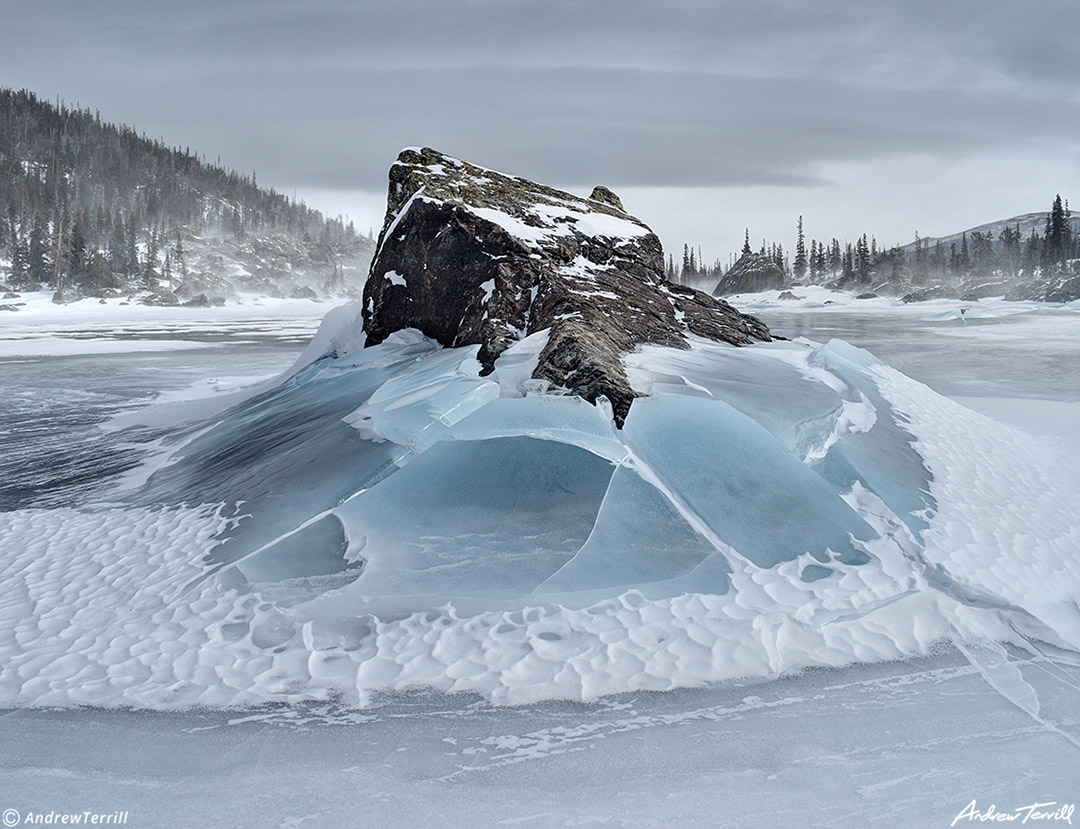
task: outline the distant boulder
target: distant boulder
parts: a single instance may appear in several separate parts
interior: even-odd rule
[[[964,301],[975,301],[986,298],[1003,296],[1010,290],[1010,283],[1004,279],[970,277],[963,280],[959,288],[960,299]]]
[[[1062,303],[1069,302],[1080,299],[1080,275],[1056,274],[1048,283],[1043,301]]]
[[[878,297],[878,294],[873,292],[866,292],[856,295],[855,298],[857,300],[864,300],[876,298]]]
[[[610,401],[616,423],[621,425],[635,396],[619,357],[645,342],[687,349],[689,334],[738,345],[770,339],[766,325],[705,294],[665,282],[661,242],[644,223],[623,211],[617,196],[599,187],[588,200],[534,182],[479,167],[427,148],[404,150],[391,168],[387,213],[363,296],[363,322],[368,345],[378,344],[395,331],[413,327],[446,346],[480,345],[478,356],[483,373],[490,373],[499,354],[523,337],[546,330],[550,333],[532,375],[594,402],[602,396]]]
[[[200,294],[223,296],[231,297],[235,295],[236,287],[230,280],[209,271],[202,271],[190,274],[174,292],[182,299],[187,299]]]
[[[804,298],[798,296],[788,289],[778,295],[777,299],[787,301],[800,300]]]
[[[610,205],[620,211],[625,212],[621,199],[612,191],[606,187],[599,185],[593,189],[589,199]]]
[[[910,303],[926,301],[937,299],[959,299],[959,293],[955,287],[944,285],[937,285],[918,289],[902,296],[901,301],[905,303]]]
[[[754,293],[783,289],[785,282],[785,273],[772,257],[764,253],[744,253],[724,275],[712,293],[714,297],[724,296],[741,293]]]
[[[178,306],[182,303],[180,299],[173,291],[161,290],[144,297],[140,300],[141,304],[149,306],[168,307]]]
[[[66,304],[77,301],[80,297],[79,295],[71,291],[61,289],[54,292],[52,296],[51,301],[56,304]]]
[[[314,289],[309,286],[304,285],[295,287],[290,294],[290,299],[317,299],[318,295]]]

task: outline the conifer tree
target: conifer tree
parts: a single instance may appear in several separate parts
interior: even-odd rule
[[[158,243],[156,232],[152,230],[147,234],[146,249],[146,254],[143,266],[143,274],[147,288],[153,290],[157,287]]]
[[[186,259],[180,231],[177,228],[175,243],[173,250],[173,254],[175,265],[179,270],[180,278],[183,280],[187,278],[187,272]]]
[[[1071,235],[1071,226],[1059,193],[1054,200],[1051,211],[1047,217],[1044,238],[1043,249],[1044,265],[1049,268],[1054,267],[1064,267],[1071,253],[1072,244]]]
[[[33,217],[26,255],[25,276],[27,281],[32,285],[38,285],[46,281],[50,275],[47,255],[48,245],[47,232],[42,214],[38,213]]]
[[[9,221],[11,259],[10,274],[12,287],[20,287],[24,284],[26,276],[25,253],[18,227],[13,214]]]
[[[806,273],[808,263],[804,237],[803,224],[803,218],[800,214],[797,224],[797,241],[794,260],[792,265],[793,271],[793,277],[797,280],[802,279]]]
[[[1001,263],[1008,276],[1016,277],[1021,260],[1021,233],[1017,222],[1014,228],[1006,226],[999,235],[999,240],[1002,244]]]

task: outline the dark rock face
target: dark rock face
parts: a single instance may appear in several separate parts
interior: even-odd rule
[[[986,298],[1005,295],[1011,286],[1006,279],[998,279],[972,278],[963,279],[958,289],[961,301],[975,301]]]
[[[144,305],[166,307],[179,306],[181,303],[180,299],[173,292],[165,290],[160,290],[142,299],[140,303]]]
[[[1080,299],[1080,275],[1060,274],[1050,280],[1043,301],[1064,303]]]
[[[956,288],[948,285],[936,285],[914,290],[902,297],[901,301],[907,304],[937,299],[959,299],[960,295]]]
[[[744,253],[724,275],[712,293],[716,297],[740,293],[752,293],[782,289],[785,282],[784,272],[770,256],[760,253]]]
[[[606,187],[599,185],[595,187],[590,195],[590,200],[601,202],[616,208],[620,211],[625,212],[625,209],[620,199],[616,194]]]
[[[76,301],[79,297],[72,292],[63,290],[62,289],[54,292],[51,301],[55,304],[65,304]]]
[[[623,211],[617,196],[599,186],[588,200],[519,178],[491,171],[426,148],[404,150],[391,168],[387,213],[364,293],[363,317],[368,345],[379,343],[396,330],[414,327],[446,346],[480,345],[479,358],[486,373],[505,349],[525,336],[545,330],[551,331],[533,375],[594,402],[601,394],[609,399],[620,426],[636,394],[631,388],[619,357],[644,342],[686,348],[688,333],[737,345],[770,339],[766,325],[703,293],[664,281],[662,244],[646,225]]]
[[[1012,285],[1004,296],[1006,300],[1016,301],[1069,302],[1080,298],[1080,275],[1063,273],[1059,270],[1050,274],[1034,279]]]

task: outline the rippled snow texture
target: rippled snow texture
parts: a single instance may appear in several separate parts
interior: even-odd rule
[[[634,689],[657,689],[924,654],[944,640],[1080,647],[1079,477],[1036,441],[954,404],[847,344],[778,343],[738,349],[701,341],[688,351],[648,346],[625,358],[629,377],[643,393],[618,431],[606,410],[528,380],[524,367],[544,338],[509,351],[504,374],[481,378],[473,349],[445,350],[408,331],[368,350],[331,331],[317,339],[328,349],[280,384],[175,437],[166,464],[124,503],[0,513],[0,705],[232,706],[275,700],[334,699],[361,704],[372,691],[422,685],[515,703],[550,697],[585,699]],[[973,644],[972,654],[998,652]]]

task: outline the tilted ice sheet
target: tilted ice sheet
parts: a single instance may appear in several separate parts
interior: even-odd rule
[[[623,358],[634,390],[649,395],[667,393],[706,397],[723,401],[768,429],[790,451],[800,458],[807,458],[824,447],[843,413],[843,400],[837,392],[820,381],[809,381],[787,357],[797,364],[806,362],[808,349],[797,344],[775,343],[753,348],[737,348],[699,338],[692,338],[693,349],[687,350],[645,345]]]
[[[500,386],[495,380],[479,377],[480,365],[475,358],[480,346],[434,351],[415,364],[408,373],[400,374],[386,381],[358,408],[344,418],[344,422],[357,429],[364,437],[378,441],[389,440],[404,448],[411,454],[419,454],[445,438],[451,426],[499,396]],[[403,465],[408,458],[401,456],[397,461]]]
[[[537,588],[535,593],[550,601],[582,606],[610,596],[613,588],[636,589],[649,600],[685,593],[723,594],[727,591],[731,569],[724,552],[689,525],[668,498],[629,467],[620,467],[613,475],[589,537],[576,554]]]
[[[872,371],[881,364],[870,353],[835,339],[812,355],[811,364],[824,368],[861,395],[874,409],[876,416],[871,427],[831,446],[822,465],[822,473],[837,486],[847,488],[858,482],[880,497],[918,538],[928,525],[927,519],[937,505],[930,491],[931,474],[913,444],[916,438],[905,426],[906,418],[897,412],[881,393]]]
[[[867,560],[852,543],[876,537],[873,531],[824,480],[787,451],[765,428],[722,401],[675,395],[663,395],[635,401],[624,427],[625,438],[671,488],[733,549],[762,569],[809,554],[826,564],[835,558]]]
[[[413,610],[442,605],[448,598],[460,605],[482,597],[521,599],[567,561],[588,537],[613,471],[611,463],[575,446],[525,437],[503,437],[481,441],[445,442],[433,447],[401,470],[337,509],[350,538],[366,539],[356,552],[365,562],[362,576],[347,589],[345,600],[354,606]]]

